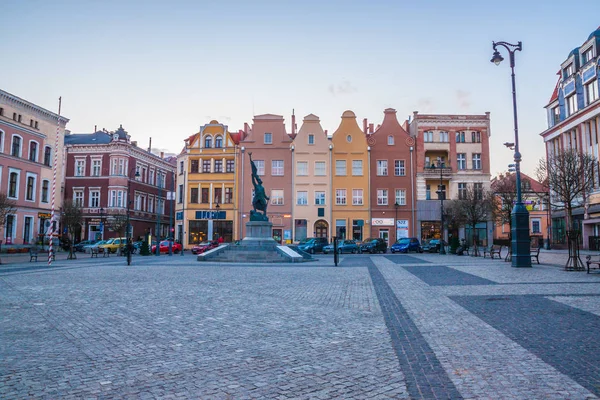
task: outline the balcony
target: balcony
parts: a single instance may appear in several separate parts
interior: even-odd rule
[[[439,177],[440,175],[440,168],[434,168],[427,167],[423,168],[423,174],[429,176],[435,177],[435,176]],[[447,176],[447,175],[451,175],[453,171],[451,167],[443,167],[445,168],[441,168],[442,175]]]

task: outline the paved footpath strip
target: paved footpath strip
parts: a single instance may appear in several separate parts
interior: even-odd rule
[[[213,264],[198,263],[193,256],[134,257],[132,265],[126,267],[124,258],[59,260],[50,268],[32,263],[14,263],[0,266],[0,398],[78,398],[329,399],[591,399],[600,396],[599,373],[600,357],[597,341],[584,339],[600,331],[600,277],[544,265],[525,270],[512,268],[508,263],[465,256],[387,255],[341,255],[339,267],[334,267],[331,254],[301,265]]]

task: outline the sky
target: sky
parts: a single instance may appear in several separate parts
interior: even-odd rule
[[[516,54],[516,76],[522,170],[531,176],[546,151],[540,134],[548,127],[545,110],[557,80],[556,72],[571,50],[581,45],[600,24],[600,0],[579,0],[576,10],[561,3],[539,0],[490,2],[458,0],[404,1],[235,1],[120,1],[3,0],[0,5],[0,88],[57,113],[58,97],[62,95],[62,114],[71,120],[66,127],[73,133],[92,133],[95,127],[115,130],[121,124],[143,148],[152,137],[152,147],[170,153],[180,153],[185,138],[198,131],[200,126],[215,118],[236,132],[255,115],[268,113],[284,115],[289,133],[292,110],[300,128],[303,116],[313,113],[320,117],[323,128],[332,133],[339,125],[342,112],[353,109],[361,126],[363,117],[376,125],[382,121],[384,108],[395,107],[401,122],[414,112],[442,114],[480,114],[491,111],[491,175],[506,171],[513,153],[501,144],[514,141],[510,70],[507,53],[500,50],[506,61],[498,66],[491,63],[492,41],[523,42],[523,51]]]

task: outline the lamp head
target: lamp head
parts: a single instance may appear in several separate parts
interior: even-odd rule
[[[135,178],[139,178],[140,176],[139,170],[138,172],[136,169],[135,176],[134,174]]]
[[[497,50],[495,50],[492,58],[490,61],[496,65],[499,65],[504,59]]]

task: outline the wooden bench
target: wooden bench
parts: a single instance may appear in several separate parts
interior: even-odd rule
[[[586,256],[587,273],[589,274],[591,269],[599,269],[600,271],[600,255],[596,260],[592,260],[592,256],[590,255]]]
[[[98,248],[96,248],[92,247],[91,249],[90,247],[91,257],[92,258],[97,258],[98,256]]]
[[[501,251],[502,247],[497,245],[492,245],[491,247],[487,248],[484,249],[483,253],[485,259],[487,255],[490,255],[490,259],[494,259],[494,255],[497,255],[500,260],[501,258]]]
[[[30,258],[30,262],[34,261],[35,258],[35,262],[37,262],[38,254],[38,250],[36,249],[30,248],[29,251]]]
[[[537,264],[540,264],[539,259],[540,247],[536,247],[538,248],[530,248],[530,255],[533,261],[534,257],[537,262]]]

